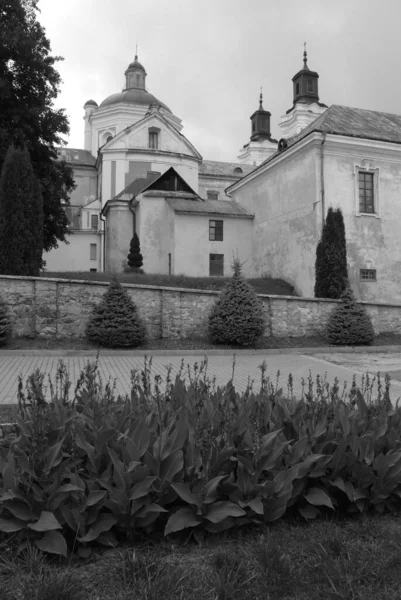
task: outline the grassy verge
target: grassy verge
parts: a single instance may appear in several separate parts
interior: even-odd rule
[[[11,546],[1,546],[0,579],[3,600],[160,600],[326,600],[399,600],[401,585],[401,529],[399,517],[387,515],[355,518],[341,521],[322,520],[306,524],[279,522],[262,531],[242,531],[205,539],[200,546],[191,542],[155,539],[117,549],[98,551],[86,562],[62,561],[47,561],[39,551],[32,549],[17,558]]]
[[[135,284],[185,288],[209,290],[221,290],[230,278],[224,277],[190,277],[182,275],[170,275],[125,273],[118,276],[121,282]],[[259,294],[297,296],[292,285],[280,279],[264,278],[258,278],[256,279],[246,279]],[[112,277],[111,273],[77,272],[42,272],[41,277],[96,281],[106,282],[109,283]]]
[[[82,351],[89,350],[97,350],[98,348],[85,339],[50,339],[34,338],[13,338],[7,345],[5,349],[16,350],[61,350],[65,351],[72,350]],[[182,350],[186,351],[195,350],[202,350],[221,349],[234,350],[238,347],[227,345],[218,345],[210,343],[206,338],[186,338],[184,339],[161,339],[148,341],[133,350],[159,350],[163,351],[170,350]],[[251,349],[280,349],[303,348],[326,347],[331,346],[323,336],[310,336],[312,337],[291,338],[261,337]],[[401,335],[383,334],[375,337],[373,345],[380,346],[401,345]]]

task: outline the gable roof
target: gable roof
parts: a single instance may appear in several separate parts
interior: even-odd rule
[[[401,115],[394,115],[394,114],[342,106],[338,105],[333,105],[295,136],[286,140],[287,142],[287,148],[281,151],[277,151],[253,170],[255,172],[270,162],[300,141],[304,139],[312,133],[317,132],[347,137],[372,140],[392,143],[401,144]],[[226,192],[236,184],[232,183],[226,190]],[[246,179],[246,175],[241,179]]]
[[[130,199],[136,196],[143,191],[152,183],[157,179],[158,179],[160,174],[148,174],[147,178],[138,178],[133,181],[124,188],[120,193],[115,196],[116,199],[121,199],[125,200]]]
[[[157,191],[168,192],[175,191],[173,192],[188,193],[197,197],[194,191],[172,166],[162,174],[154,172],[155,173],[148,173],[147,178],[139,178],[133,181],[117,195],[116,194],[115,199],[128,200],[132,199],[141,193],[154,190]]]
[[[129,133],[139,126],[142,126],[145,122],[150,120],[155,117],[161,121],[169,129],[176,135],[181,138],[184,142],[192,151],[195,157],[200,161],[202,160],[202,156],[200,154],[193,145],[171,122],[167,120],[161,112],[157,110],[149,112],[141,119],[123,129],[123,130],[117,133],[109,142],[105,142],[101,147],[100,150],[104,150],[108,145],[112,146],[114,142],[115,142]],[[162,152],[162,150],[158,150]]]
[[[177,214],[184,214],[203,215],[207,214],[232,217],[241,217],[249,219],[253,219],[254,215],[245,210],[243,207],[236,203],[231,201],[223,201],[193,200],[181,198],[166,198],[167,203]]]
[[[255,166],[240,163],[236,163],[217,161],[204,160],[199,166],[199,175],[210,176],[224,176],[230,178],[240,178],[254,170]],[[235,169],[241,169],[243,173],[235,173]]]
[[[92,155],[90,151],[79,149],[61,147],[57,147],[56,149],[58,157],[58,160],[65,160],[68,165],[75,166],[86,166],[95,167],[96,163],[96,158]]]

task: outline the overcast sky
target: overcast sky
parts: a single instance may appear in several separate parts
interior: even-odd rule
[[[69,147],[82,148],[84,130],[83,105],[90,97],[99,103],[111,94],[121,91],[125,82],[124,72],[134,57],[137,42],[139,59],[147,71],[147,89],[167,105],[183,122],[183,132],[205,159],[236,161],[239,149],[250,140],[250,114],[258,107],[259,90],[263,86],[264,108],[272,113],[271,128],[273,137],[279,138],[278,120],[292,105],[292,77],[302,66],[303,42],[307,42],[308,66],[319,73],[319,93],[321,102],[401,114],[401,0],[248,0],[67,0],[39,0],[40,20],[51,42],[52,54],[65,57],[57,66],[64,82],[56,106],[65,108],[70,120]]]

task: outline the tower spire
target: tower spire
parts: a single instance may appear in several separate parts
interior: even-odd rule
[[[135,59],[138,59],[138,45],[136,42],[136,46]]]
[[[306,69],[308,68],[307,63],[307,55],[306,46],[306,42],[304,42],[304,51],[303,55],[304,69]]]
[[[260,91],[259,108],[259,110],[263,110],[263,104],[262,106],[263,98],[262,86],[261,85]]]

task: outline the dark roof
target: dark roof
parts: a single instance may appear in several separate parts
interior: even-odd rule
[[[64,160],[72,166],[88,166],[95,167],[96,163],[96,159],[89,151],[81,149],[66,148],[62,147],[56,148],[59,160]]]
[[[211,175],[215,176],[236,177],[242,177],[255,169],[255,166],[245,164],[237,163],[204,160],[199,166],[199,175]],[[242,173],[235,173],[235,169],[239,169],[238,168],[242,169]]]
[[[152,105],[159,105],[167,111],[171,113],[172,112],[166,105],[144,89],[134,88],[130,88],[119,93],[113,94],[101,102],[99,108],[103,108],[103,107],[121,103],[128,104],[149,106]]]
[[[180,198],[167,198],[166,201],[171,208],[177,213],[182,214],[191,214],[195,215],[214,214],[222,216],[242,217],[250,219],[254,218],[254,215],[245,210],[243,207],[236,203],[231,201],[213,201],[191,200]]]
[[[318,132],[347,137],[380,141],[391,143],[401,144],[401,115],[397,115],[376,111],[346,107],[337,105],[333,105],[295,136],[287,140],[287,150],[312,133]],[[286,150],[276,152],[254,169],[255,172],[284,152]],[[228,187],[226,191],[235,184],[233,183]]]
[[[128,69],[136,69],[141,70],[146,74],[145,68],[143,66],[138,60],[138,56],[136,54],[133,62],[129,64]]]
[[[117,199],[128,199],[135,197],[143,191],[157,179],[159,178],[160,174],[149,175],[145,178],[138,178],[132,182],[118,194],[114,197]],[[122,197],[127,196],[127,198]]]
[[[96,106],[97,108],[98,104],[93,99],[89,99],[91,100],[86,101],[84,105],[84,107],[91,105],[94,106]]]

